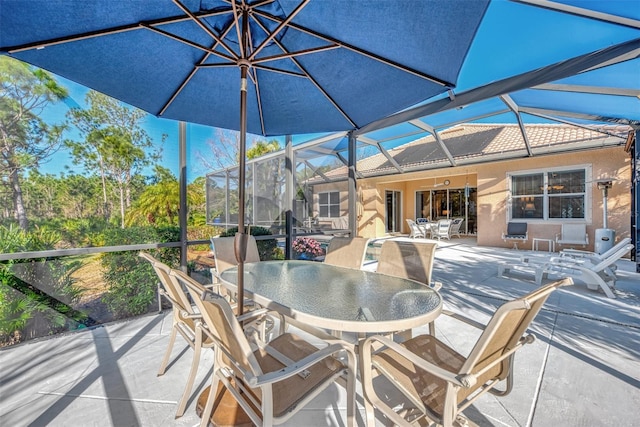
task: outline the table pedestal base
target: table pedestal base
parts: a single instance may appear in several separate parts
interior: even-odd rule
[[[254,425],[249,417],[227,390],[222,383],[219,383],[210,420],[211,424],[215,427],[253,427]],[[210,385],[199,396],[196,407],[196,413],[201,417],[203,416],[202,411],[203,411],[210,392]]]

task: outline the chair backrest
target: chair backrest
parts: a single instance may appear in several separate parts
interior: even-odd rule
[[[590,269],[596,273],[601,271],[608,267],[624,256],[632,250],[634,246],[633,244],[627,244],[623,246],[618,248],[615,252],[610,254],[606,257],[603,257],[601,262],[594,265],[585,265],[585,267]]]
[[[240,377],[244,377],[243,372],[237,369],[239,367],[246,372],[252,373],[257,376],[263,373],[253,353],[242,328],[235,316],[232,308],[227,300],[222,296],[208,290],[199,283],[183,272],[173,269],[170,274],[187,289],[199,310],[202,316],[203,321],[206,326],[205,333],[215,341],[217,349],[221,349],[224,356],[219,355]]]
[[[424,236],[424,232],[420,227],[414,220],[410,219],[407,218],[406,221],[409,227],[410,231],[410,237]]]
[[[563,224],[562,226],[560,238],[557,241],[560,243],[566,242],[564,243],[587,244],[588,242],[588,238],[586,230],[586,224]]]
[[[454,218],[452,221],[450,228],[450,233],[453,234],[459,234],[459,231],[462,224],[464,220],[464,218]]]
[[[158,260],[146,252],[140,252],[139,256],[147,261],[151,264],[159,279],[162,287],[167,296],[173,305],[175,310],[180,310],[187,313],[192,314],[193,312],[190,301],[185,293],[175,280],[170,277],[171,268]]]
[[[364,261],[369,240],[368,238],[356,237],[333,237],[329,243],[325,257],[324,262],[331,265],[346,267],[360,270]]]
[[[393,276],[411,279],[423,283],[428,286],[431,282],[433,264],[437,243],[421,243],[394,241],[385,241],[382,245],[376,272]]]
[[[599,258],[604,259],[609,257],[613,255],[622,248],[626,247],[631,241],[631,239],[629,238],[624,238],[619,242],[610,248],[610,249],[599,255]]]
[[[461,374],[477,373],[492,362],[514,347],[523,336],[529,326],[540,310],[551,293],[556,289],[573,283],[571,279],[563,279],[538,288],[528,294],[504,304],[496,310],[459,372]],[[458,394],[458,403],[463,400],[474,391],[492,378],[504,379],[508,375],[510,367],[510,358],[506,358],[500,363],[479,376],[476,386],[466,389],[461,389]]]
[[[436,232],[437,236],[449,236],[452,220],[448,219],[439,219],[437,225]]]
[[[528,224],[525,222],[509,222],[507,226],[507,230],[506,237],[516,237],[520,236],[523,237],[527,235],[527,228]]]
[[[221,273],[230,268],[238,265],[238,263],[235,255],[234,246],[235,237],[218,237],[214,238],[211,238],[211,244],[214,256],[217,273]],[[254,236],[249,235],[248,238],[246,258],[245,262],[259,262],[260,260],[256,241]]]

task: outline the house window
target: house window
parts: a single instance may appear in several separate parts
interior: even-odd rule
[[[334,192],[323,192],[318,194],[319,198],[319,216],[322,218],[335,218],[340,217],[340,193],[336,191]]]
[[[587,173],[586,169],[577,169],[573,170],[557,170],[531,173],[511,174],[511,219],[540,219],[544,220],[569,219],[585,219],[586,193],[586,181]]]

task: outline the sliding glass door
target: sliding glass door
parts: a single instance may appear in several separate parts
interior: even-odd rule
[[[386,233],[397,233],[402,231],[402,212],[401,205],[402,207],[401,191],[386,190],[385,197],[386,202],[385,209],[386,216],[385,221]]]

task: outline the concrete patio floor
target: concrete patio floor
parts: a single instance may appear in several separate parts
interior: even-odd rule
[[[608,299],[601,293],[588,290],[581,282],[553,293],[531,327],[538,339],[516,355],[514,391],[506,397],[483,396],[464,412],[478,426],[637,426],[640,404],[640,277],[631,261],[623,260],[618,263],[619,279],[615,299]],[[190,365],[191,349],[178,338],[173,361],[164,377],[156,376],[162,354],[166,347],[171,326],[171,316],[166,312],[53,338],[25,343],[0,350],[0,426],[193,426],[200,422],[195,413],[195,398],[191,400],[184,416],[176,420],[173,415]],[[518,259],[524,251],[475,246],[473,239],[454,239],[450,242],[442,242],[436,254],[433,279],[443,282],[442,296],[447,307],[484,323],[497,306],[534,288],[533,276],[515,273],[502,277],[497,276],[498,262]],[[344,426],[345,391],[335,384],[284,425],[289,426]],[[437,335],[462,353],[468,350],[478,335],[473,331],[443,316],[436,321]],[[213,353],[205,350],[195,388],[205,388],[210,371]],[[358,388],[358,424],[363,425],[362,395]],[[378,413],[379,426],[388,425]],[[414,334],[426,332],[425,328],[414,330]]]

